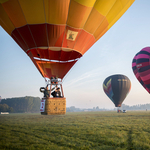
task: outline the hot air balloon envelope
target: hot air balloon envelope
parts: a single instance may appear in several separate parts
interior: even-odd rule
[[[131,83],[128,77],[124,76],[126,75],[116,74],[118,75],[113,75],[106,78],[103,83],[103,87],[104,91],[106,94],[111,100],[115,105],[117,107],[121,107],[121,105],[124,100],[129,92],[131,87]]]
[[[144,48],[139,52],[137,53],[133,59],[132,64],[132,68],[135,75],[138,80],[141,84],[148,92],[149,94],[150,92],[150,47],[146,47]]]
[[[18,44],[31,59],[43,77],[49,78],[54,77],[63,78],[71,68],[95,42],[103,36],[115,23],[127,10],[132,4],[135,0],[0,0],[0,24],[5,30]]]

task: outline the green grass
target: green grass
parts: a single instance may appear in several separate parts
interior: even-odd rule
[[[18,114],[0,115],[0,149],[29,150],[36,150],[40,149],[45,150],[78,150],[116,150],[150,150],[150,111],[145,111],[121,113],[113,112],[92,112],[68,113],[65,115],[52,115],[28,114]]]

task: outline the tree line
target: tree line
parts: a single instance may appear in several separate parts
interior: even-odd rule
[[[12,112],[17,113],[32,112],[39,112],[40,110],[41,99],[39,97],[35,97],[28,96],[24,97],[12,98],[3,99],[1,100],[0,107],[0,112]]]
[[[121,109],[124,110],[150,110],[150,104],[141,104],[130,106],[123,104],[122,103]]]
[[[41,99],[39,97],[35,97],[28,96],[24,97],[12,98],[3,99],[1,100],[0,107],[0,112],[11,112],[18,113],[31,112],[31,113],[35,112],[39,112],[40,110]],[[150,110],[150,104],[141,104],[130,106],[123,104],[122,105],[120,108],[122,110]],[[85,109],[77,108],[74,106],[70,106],[72,107],[67,107],[66,110],[68,112],[73,112],[90,111],[107,111],[109,110],[104,108],[94,107],[89,109]],[[113,109],[116,110],[116,108]]]
[[[76,106],[70,106],[72,107],[67,107],[66,110],[68,112],[75,112],[90,111],[109,111],[114,110],[115,112],[118,108],[114,107],[116,108],[113,109],[99,108],[99,106],[91,108],[86,109],[78,108],[74,107]],[[121,105],[123,106],[119,107],[120,110],[150,110],[150,104],[140,104],[131,106],[123,104]]]
[[[83,109],[81,108],[77,108],[74,106],[70,106],[72,107],[68,107],[66,108],[66,112],[77,112],[90,111],[109,111],[107,109],[103,108],[99,108],[99,106],[91,108],[87,108]]]

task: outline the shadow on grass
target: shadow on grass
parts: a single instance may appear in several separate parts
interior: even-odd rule
[[[132,126],[128,133],[128,140],[127,141],[128,145],[127,149],[130,150],[134,150],[133,143],[132,132],[133,134],[133,129]]]

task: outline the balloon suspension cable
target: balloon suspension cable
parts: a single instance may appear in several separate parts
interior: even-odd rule
[[[45,86],[49,85],[50,84],[50,80],[45,77],[44,76],[45,82]]]

